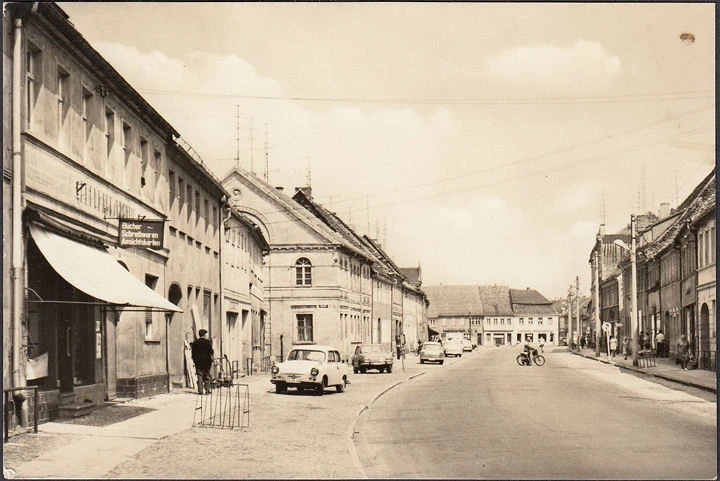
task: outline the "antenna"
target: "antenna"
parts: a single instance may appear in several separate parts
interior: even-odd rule
[[[386,219],[384,219],[383,224],[383,245],[386,252],[387,252],[387,224]]]
[[[642,165],[641,184],[641,197],[642,207],[641,211],[644,215],[647,211],[647,181],[646,177],[647,172],[646,161],[643,157]]]
[[[241,105],[237,104],[236,125],[236,131],[237,129],[236,138],[237,147],[236,154],[236,167],[240,167],[240,106]]]
[[[269,124],[265,123],[265,138],[264,149],[265,159],[264,180],[269,183],[269,168],[268,135],[268,125]]]
[[[311,159],[308,155],[307,162],[307,187],[311,187]]]
[[[253,144],[253,133],[252,116],[250,119],[250,171],[254,173],[254,164],[253,149],[254,151]]]
[[[367,226],[367,233],[370,234],[370,221],[369,202],[368,198],[369,199],[368,195],[366,195],[366,206]]]
[[[601,213],[602,225],[604,226],[606,223],[606,208],[605,189],[605,185],[603,184],[602,194]]]
[[[677,163],[675,163],[674,166],[674,191],[675,191],[674,195],[675,199],[674,203],[675,207],[677,207],[679,203],[678,192],[678,178],[677,167]]]

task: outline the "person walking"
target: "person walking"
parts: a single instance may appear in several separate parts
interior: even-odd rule
[[[201,396],[203,393],[209,394],[211,390],[210,381],[211,383],[210,371],[213,361],[214,352],[211,341],[206,338],[207,332],[205,329],[200,329],[198,333],[200,337],[194,341],[191,348],[193,362],[196,370],[198,392]]]
[[[656,351],[657,357],[665,357],[666,353],[666,347],[665,336],[662,330],[658,330],[655,340],[656,344]]]
[[[611,336],[609,343],[610,349],[610,355],[615,358],[617,352],[618,344],[617,340],[615,336]]]
[[[686,371],[688,366],[690,351],[690,343],[689,343],[686,335],[682,335],[678,341],[676,347],[677,357],[681,367],[681,370]]]
[[[627,357],[629,353],[629,340],[627,336],[624,336],[622,342],[621,346],[623,354],[624,354],[624,359],[627,360]]]

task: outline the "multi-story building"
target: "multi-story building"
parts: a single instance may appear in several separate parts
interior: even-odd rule
[[[84,39],[56,4],[40,2],[8,4],[4,18],[4,102],[5,108],[4,139],[8,148],[3,156],[7,201],[3,205],[5,237],[5,284],[12,297],[4,299],[6,352],[11,355],[3,386],[37,385],[41,392],[41,420],[58,415],[58,405],[90,400],[97,405],[117,395],[138,395],[167,390],[168,382],[165,318],[182,309],[165,298],[168,288],[166,269],[170,251],[165,241],[167,214],[167,146],[178,134]]]
[[[516,343],[528,340],[532,342],[557,344],[559,336],[559,315],[552,302],[541,295],[538,291],[527,288],[525,290],[509,289],[509,295],[512,309],[516,323],[513,337]]]
[[[697,270],[697,308],[698,332],[697,338],[699,367],[705,369],[716,370],[717,363],[716,312],[716,231],[715,190],[712,189],[707,198],[692,217],[689,227],[696,232]]]
[[[428,311],[428,324],[437,334],[440,339],[446,339],[450,336],[460,336],[471,340],[475,345],[483,345],[483,306],[478,286],[464,286],[440,285],[438,286],[427,286],[423,288],[427,295],[429,304]]]
[[[510,289],[505,286],[495,286],[479,286],[478,290],[482,308],[483,320],[484,342],[478,345],[493,346],[512,345],[523,340],[519,335],[526,330],[525,318],[521,325],[519,319],[515,319],[515,314],[512,309],[512,305],[510,297]]]

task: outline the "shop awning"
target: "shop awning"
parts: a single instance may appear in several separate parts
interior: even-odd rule
[[[177,312],[183,312],[180,308],[151,289],[125,269],[107,250],[86,245],[53,233],[35,225],[30,225],[30,232],[36,244],[46,259],[59,275],[76,288],[93,297],[114,305],[141,307]]]

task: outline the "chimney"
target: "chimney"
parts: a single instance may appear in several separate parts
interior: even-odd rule
[[[309,185],[305,187],[295,187],[295,192],[302,191],[305,196],[309,198],[308,199],[312,200],[312,189]]]
[[[282,193],[284,189],[282,186],[276,186],[275,188],[277,191]]]
[[[670,214],[670,204],[666,202],[659,204],[658,212],[657,214],[660,219],[664,219],[666,217]]]

